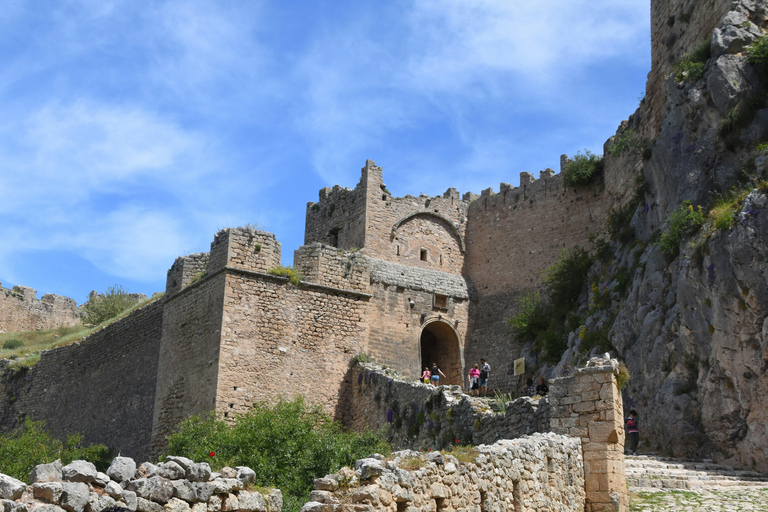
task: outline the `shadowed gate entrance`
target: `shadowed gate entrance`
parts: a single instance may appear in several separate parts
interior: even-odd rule
[[[432,362],[436,362],[438,366],[447,377],[447,379],[441,379],[441,384],[462,385],[462,364],[463,356],[458,335],[451,325],[441,320],[434,320],[424,324],[420,336],[421,370],[425,367],[431,367]]]

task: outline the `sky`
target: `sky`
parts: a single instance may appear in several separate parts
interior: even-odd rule
[[[306,203],[317,200],[319,189],[337,184],[354,189],[367,158],[383,167],[385,182],[394,196],[442,193],[450,187],[477,193],[502,182],[519,184],[519,173],[559,167],[559,155],[588,150],[601,155],[603,144],[640,104],[650,66],[650,0],[404,0],[268,1],[6,0],[0,13],[0,281],[5,289],[18,284],[84,302],[92,289],[102,292],[112,285],[147,295],[164,290],[167,271],[178,256],[207,251],[217,230],[251,224],[276,234],[283,247],[283,264],[292,264],[293,252],[303,243]]]

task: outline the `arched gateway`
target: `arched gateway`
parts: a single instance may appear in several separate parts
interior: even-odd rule
[[[462,385],[463,352],[458,334],[451,324],[441,320],[436,319],[426,322],[421,328],[420,339],[421,369],[431,366],[432,362],[436,362],[438,366],[447,377],[447,379],[441,379],[441,384]]]

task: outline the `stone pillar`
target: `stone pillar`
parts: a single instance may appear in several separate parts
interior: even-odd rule
[[[581,438],[584,462],[586,497],[585,512],[598,512],[609,511],[623,512],[629,510],[629,505],[624,466],[624,451],[623,406],[617,383],[618,362],[608,357],[591,359],[585,368],[577,369],[572,376],[555,379],[550,383],[550,427],[552,432]]]

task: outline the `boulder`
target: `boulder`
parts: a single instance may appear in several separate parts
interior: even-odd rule
[[[70,512],[83,512],[89,501],[89,489],[88,485],[82,482],[62,482],[62,492],[60,502],[61,507]]]
[[[56,482],[62,480],[62,465],[61,460],[57,460],[48,464],[42,464],[35,466],[29,475],[30,484],[46,482]]]
[[[78,460],[70,463],[62,468],[62,477],[64,481],[75,482],[83,482],[88,483],[96,481],[97,471],[94,464],[83,460]]]
[[[118,482],[121,482],[135,478],[137,469],[135,461],[131,458],[127,457],[115,457],[113,460],[106,473],[112,479]]]
[[[27,486],[21,481],[6,475],[0,474],[0,498],[11,500],[19,499]]]

